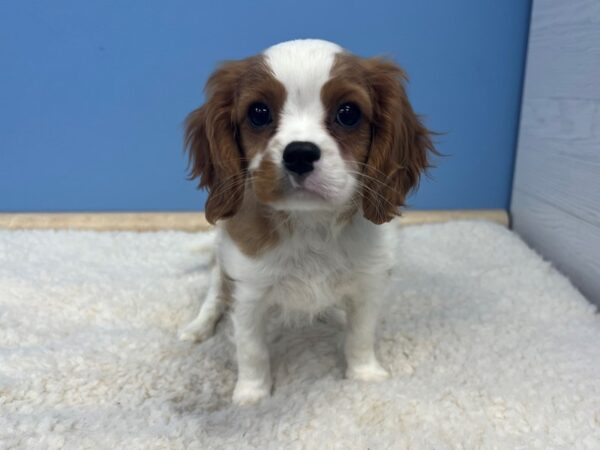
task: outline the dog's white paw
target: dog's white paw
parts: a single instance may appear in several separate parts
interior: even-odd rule
[[[259,384],[251,382],[238,381],[234,390],[233,397],[233,403],[240,406],[253,404],[270,395],[270,384]]]
[[[348,368],[346,373],[346,377],[350,379],[364,381],[373,382],[377,382],[385,380],[390,377],[390,373],[385,369],[378,363],[370,363],[372,364],[360,365],[355,365]]]
[[[214,326],[210,323],[205,322],[203,323],[198,323],[192,322],[183,328],[179,333],[179,339],[183,341],[202,342],[206,340],[211,337],[214,333]]]

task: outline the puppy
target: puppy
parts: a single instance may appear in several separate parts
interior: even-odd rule
[[[269,394],[272,385],[265,330],[266,312],[273,306],[315,314],[337,305],[346,309],[347,329],[344,347],[348,378],[369,381],[384,380],[389,374],[376,359],[374,344],[378,310],[393,261],[393,231],[387,223],[398,215],[408,193],[418,184],[420,175],[428,166],[429,153],[435,152],[429,133],[411,107],[404,88],[405,73],[391,61],[378,58],[368,59],[354,56],[336,44],[320,40],[296,40],[275,45],[259,55],[221,65],[207,81],[206,103],[187,117],[186,144],[190,157],[191,177],[199,177],[199,186],[209,190],[205,210],[207,220],[217,226],[217,264],[212,273],[212,281],[198,317],[183,330],[181,338],[200,341],[209,337],[228,303],[232,308],[239,373],[232,400],[238,404],[254,403]]]

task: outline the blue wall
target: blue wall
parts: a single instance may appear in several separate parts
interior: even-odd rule
[[[429,127],[447,133],[438,138],[439,147],[446,155],[410,203],[417,208],[507,208],[510,191],[530,3],[526,0],[397,1],[307,0],[297,2],[277,1],[44,1],[1,1],[0,6],[0,211],[151,210],[200,210],[205,198],[185,176],[186,161],[181,148],[182,121],[187,113],[201,102],[203,83],[218,60],[246,57],[280,41],[303,37],[317,37],[335,41],[361,55],[387,54],[397,59],[411,77],[409,92],[416,110],[425,116]]]

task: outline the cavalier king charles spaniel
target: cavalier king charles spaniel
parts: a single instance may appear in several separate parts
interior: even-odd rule
[[[384,380],[389,375],[375,356],[375,333],[378,311],[390,275],[394,254],[394,229],[387,223],[398,215],[408,193],[418,184],[421,173],[428,167],[428,157],[435,152],[429,132],[412,109],[404,87],[405,73],[393,62],[380,58],[361,58],[333,43],[320,40],[296,40],[275,45],[255,57],[223,63],[207,80],[205,104],[188,115],[186,126],[186,145],[189,152],[191,176],[199,178],[199,186],[208,190],[205,212],[207,220],[217,226],[216,263],[209,288],[197,318],[182,331],[180,338],[201,341],[209,337],[227,306],[231,306],[237,352],[238,376],[233,398],[235,404],[253,403],[270,394],[272,382],[265,324],[272,306],[285,311],[301,311],[313,316],[336,306],[345,311],[347,327],[344,348],[347,378],[368,381]]]

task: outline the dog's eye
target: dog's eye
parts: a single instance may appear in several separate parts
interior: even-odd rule
[[[261,102],[257,102],[250,105],[248,112],[248,117],[253,127],[258,128],[263,127],[267,125],[272,122],[272,119],[270,111],[267,105]]]
[[[361,112],[359,108],[356,104],[352,103],[343,103],[338,109],[336,117],[336,122],[342,126],[348,128],[355,126],[359,121],[361,117]]]

